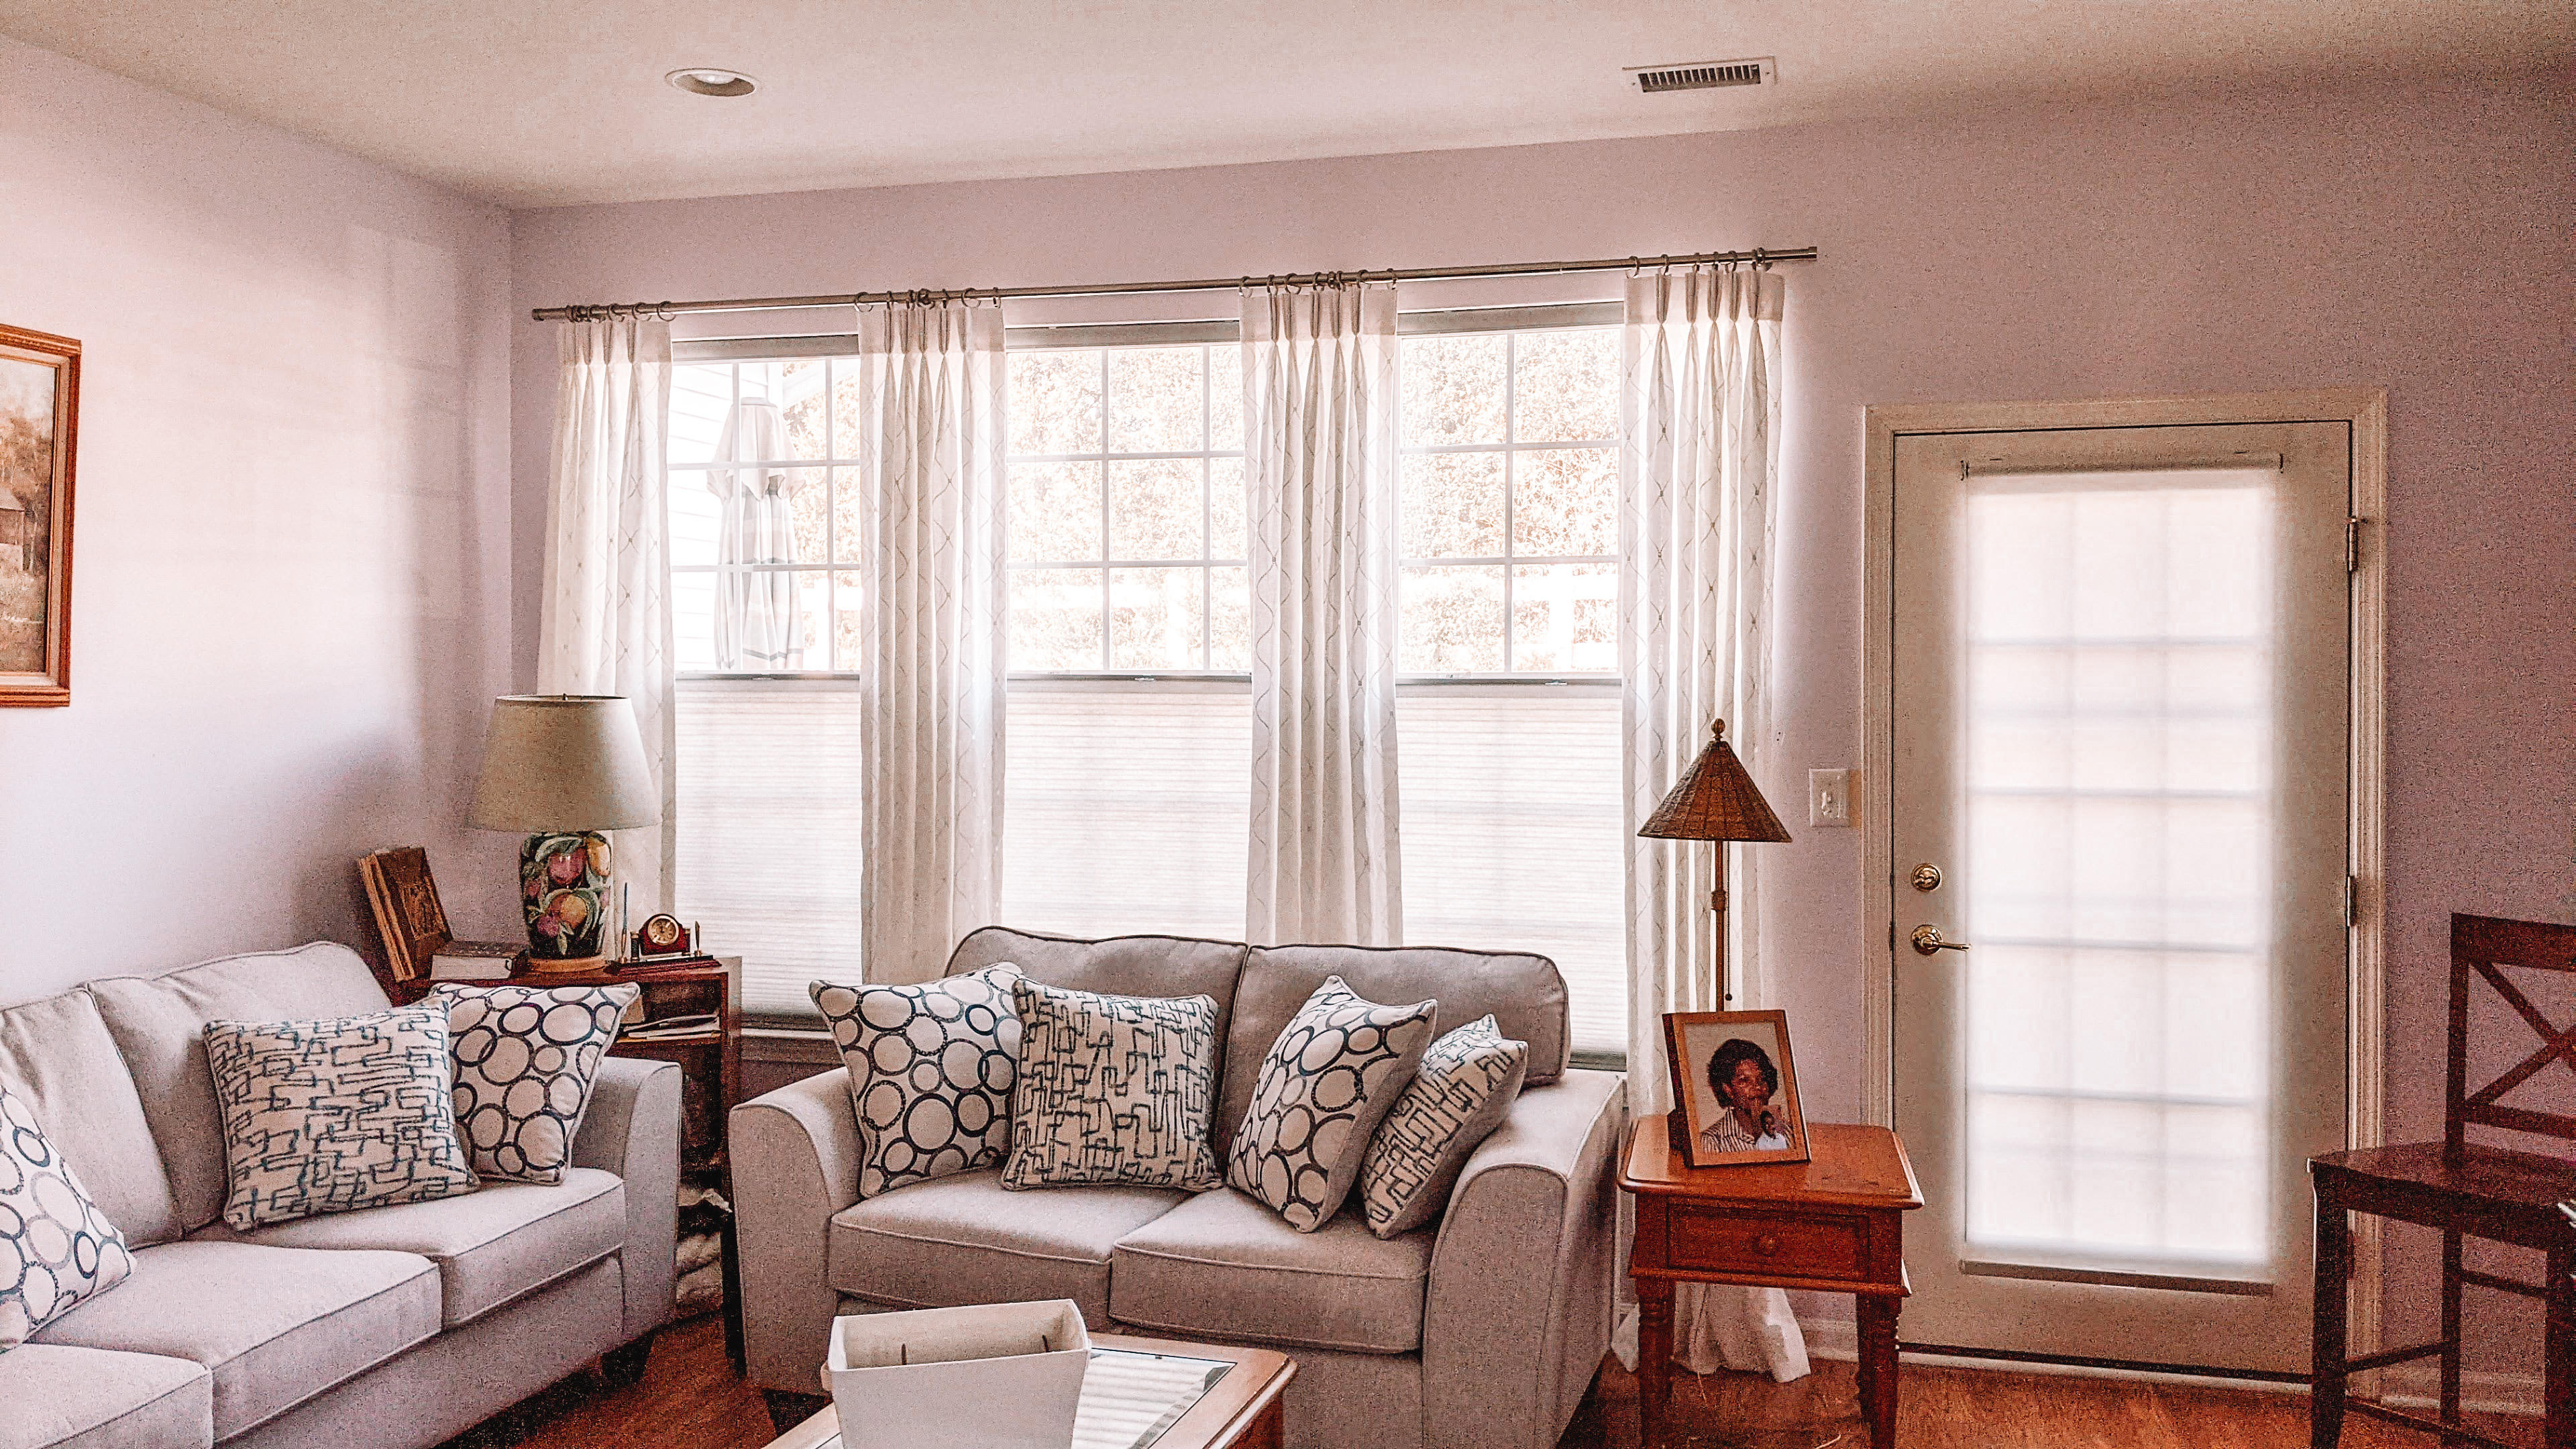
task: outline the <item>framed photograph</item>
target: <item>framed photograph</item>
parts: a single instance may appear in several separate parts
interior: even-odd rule
[[[1809,1144],[1800,1108],[1784,1011],[1669,1013],[1663,1015],[1680,1150],[1690,1167],[1795,1163],[1810,1160]]]
[[[0,325],[0,706],[66,706],[69,702],[72,507],[80,350],[77,340]]]

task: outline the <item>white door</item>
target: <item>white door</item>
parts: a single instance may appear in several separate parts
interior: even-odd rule
[[[2305,1158],[2344,1146],[2350,425],[2304,423],[1898,435],[1894,463],[1891,794],[1895,1117],[1928,1199],[1907,1229],[1907,1343],[2280,1373],[2306,1370],[2312,1247]]]

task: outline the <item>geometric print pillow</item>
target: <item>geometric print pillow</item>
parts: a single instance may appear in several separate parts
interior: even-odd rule
[[[1000,1184],[1009,1190],[1082,1183],[1113,1183],[1204,1191],[1221,1185],[1211,1136],[1216,1088],[1216,1002],[1206,994],[1175,998],[1111,995],[1051,987],[1022,978],[1012,984],[1021,1029],[1020,1061],[1011,1114],[1012,1143]]]
[[[203,1028],[210,1072],[223,1123],[229,1187],[222,1218],[238,1231],[304,1217],[469,1193],[479,1186],[455,1129],[448,1015],[439,1004],[426,1004],[348,1018],[258,1024],[210,1020]]]
[[[40,1128],[30,1104],[0,1084],[0,1352],[21,1343],[38,1328],[85,1300],[119,1285],[135,1265],[123,1234],[103,1215]]]
[[[483,987],[443,984],[436,989],[430,1003],[444,1008],[450,1035],[453,1105],[458,1131],[477,1177],[547,1185],[561,1183],[601,1060],[618,1036],[622,1017],[641,989],[635,985],[541,987],[514,985]]]
[[[1467,1157],[1507,1116],[1523,1085],[1528,1055],[1527,1043],[1503,1038],[1490,1014],[1439,1037],[1423,1054],[1417,1074],[1374,1133],[1362,1163],[1359,1190],[1367,1226],[1378,1239],[1391,1238],[1432,1221],[1439,1214]]]
[[[1374,1129],[1409,1083],[1434,1032],[1436,999],[1394,1007],[1359,998],[1338,975],[1321,984],[1273,1042],[1262,1064],[1252,1100],[1233,1142],[1226,1170],[1227,1183],[1267,1204],[1300,1233],[1322,1228],[1341,1207],[1357,1178]]]
[[[901,986],[810,983],[809,993],[829,1025],[846,1065],[861,1146],[857,1191],[862,1200],[905,1185],[994,1164],[1008,1152],[1010,1107],[1021,1044],[1021,1025],[1012,994],[1021,969],[1008,962],[927,983]]]

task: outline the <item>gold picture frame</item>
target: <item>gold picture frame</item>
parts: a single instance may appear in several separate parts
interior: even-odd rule
[[[1668,1071],[1673,1097],[1673,1145],[1690,1167],[1793,1164],[1809,1161],[1812,1153],[1798,1095],[1785,1011],[1666,1013],[1663,1017]],[[1721,1083],[1732,1081],[1733,1101],[1721,1096]]]
[[[81,343],[72,339],[0,324],[0,706],[62,707],[70,704],[70,627],[73,495]]]

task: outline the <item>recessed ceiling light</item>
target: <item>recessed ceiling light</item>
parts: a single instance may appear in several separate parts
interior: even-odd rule
[[[720,97],[736,97],[751,94],[757,87],[757,82],[747,75],[727,69],[708,67],[688,67],[669,72],[664,79],[674,87],[693,94]]]

